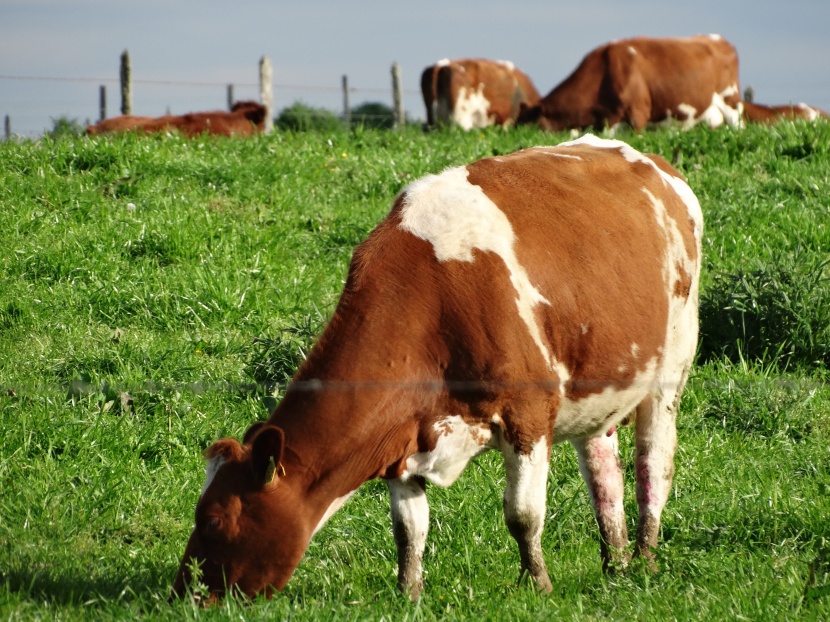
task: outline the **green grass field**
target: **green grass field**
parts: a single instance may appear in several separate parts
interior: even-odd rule
[[[669,130],[622,135],[636,148],[662,154],[685,174],[700,199],[706,219],[699,357],[681,406],[675,488],[664,513],[658,575],[636,565],[620,577],[601,574],[597,528],[570,444],[554,447],[544,544],[554,589],[549,596],[517,583],[519,556],[501,516],[503,472],[498,454],[482,455],[449,490],[430,487],[431,529],[425,560],[425,595],[414,605],[396,592],[396,560],[385,484],[371,481],[317,535],[285,592],[269,601],[234,601],[206,611],[186,601],[167,604],[168,590],[192,526],[194,507],[205,475],[200,451],[219,436],[239,436],[254,420],[263,419],[336,304],[352,249],[387,212],[396,193],[413,178],[478,158],[567,139],[533,130],[422,133],[411,127],[399,132],[281,133],[244,140],[130,136],[0,143],[0,618],[11,620],[186,619],[535,620],[551,617],[580,620],[829,620],[830,609],[830,124],[782,124],[774,128]],[[621,431],[628,489],[626,503],[632,533],[635,519],[631,430]]]

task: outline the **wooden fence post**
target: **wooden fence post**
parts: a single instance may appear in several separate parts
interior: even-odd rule
[[[260,61],[259,67],[260,73],[260,97],[261,103],[266,107],[266,116],[264,124],[264,133],[270,133],[273,129],[273,74],[271,62],[267,56],[263,56]]]
[[[6,141],[11,139],[11,126],[10,117],[7,113],[4,120],[4,132]]]
[[[120,74],[121,88],[121,114],[128,115],[132,113],[131,75],[131,69],[129,52],[125,49],[121,56]]]
[[[393,101],[394,108],[393,117],[395,128],[403,127],[405,123],[405,117],[403,109],[402,83],[401,78],[401,70],[399,65],[396,61],[392,66]]]
[[[349,103],[348,86],[348,80],[347,75],[343,74],[342,79],[343,101],[343,115],[344,121],[347,126],[351,126],[351,112]]]
[[[103,121],[107,118],[106,107],[106,85],[99,85],[99,121]]]
[[[234,103],[234,93],[233,84],[227,84],[227,101],[228,111],[232,110]]]

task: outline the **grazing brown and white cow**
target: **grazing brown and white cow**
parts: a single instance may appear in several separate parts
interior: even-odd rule
[[[124,131],[134,131],[142,133],[151,133],[177,131],[190,138],[204,134],[229,136],[234,135],[249,135],[262,131],[267,113],[266,107],[256,101],[241,101],[234,104],[230,112],[222,111],[198,112],[181,115],[167,115],[160,117],[143,117],[127,115],[103,120],[87,128],[87,134],[97,134]]]
[[[554,147],[536,147],[429,175],[408,185],[397,198],[389,215],[355,251],[343,293],[331,320],[268,420],[249,427],[242,442],[222,438],[207,449],[207,478],[195,511],[195,524],[173,586],[175,595],[185,594],[196,563],[213,601],[230,586],[247,595],[283,589],[300,561],[312,537],[363,482],[379,477],[387,480],[398,559],[398,584],[414,598],[422,589],[422,560],[428,528],[426,481],[449,487],[477,454],[492,448],[502,452],[505,466],[504,516],[519,549],[522,575],[529,574],[542,591],[552,589],[541,548],[549,457],[553,443],[572,442],[599,521],[604,566],[625,564],[628,539],[623,504],[623,483],[615,426],[633,412],[635,420],[637,502],[640,510],[635,553],[651,560],[674,471],[677,407],[696,349],[702,216],[696,197],[678,173],[661,157],[641,154],[624,143],[589,136]]]
[[[542,129],[553,131],[592,128],[599,130],[625,123],[639,131],[649,124],[677,121],[687,128],[701,122],[714,127],[725,123],[731,126],[741,126],[741,105],[738,74],[738,56],[734,46],[718,35],[684,38],[635,38],[615,41],[596,48],[585,57],[575,71],[557,86],[535,106],[523,106],[516,123],[538,123]]]
[[[497,125],[505,126],[513,123],[517,118],[521,104],[534,105],[539,101],[540,96],[531,79],[510,61],[495,61],[484,59],[444,59],[425,69],[421,77],[421,88],[427,115],[427,127],[454,124],[466,130]]]
[[[809,121],[814,121],[818,119],[826,119],[830,117],[827,112],[803,103],[788,105],[771,106],[745,101],[743,103],[743,112],[745,120],[750,123],[770,124],[785,120],[790,120],[803,119]]]

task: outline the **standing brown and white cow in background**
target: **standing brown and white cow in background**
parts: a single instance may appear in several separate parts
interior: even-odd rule
[[[552,131],[592,128],[599,130],[625,123],[639,131],[649,124],[678,121],[686,128],[701,123],[716,127],[724,123],[738,128],[741,124],[741,99],[739,87],[738,56],[734,46],[718,35],[683,38],[635,38],[615,41],[596,48],[587,55],[573,73],[557,86],[535,106],[523,106],[517,123],[538,123],[541,128]]]
[[[415,598],[422,589],[422,561],[429,520],[425,481],[449,487],[476,455],[491,448],[503,452],[505,468],[504,518],[519,547],[522,575],[529,574],[542,591],[552,589],[541,550],[549,459],[553,443],[572,442],[600,525],[603,565],[626,564],[627,533],[623,505],[623,477],[617,449],[616,424],[634,412],[639,520],[634,554],[652,558],[674,471],[677,407],[696,350],[702,217],[698,200],[679,174],[659,156],[643,155],[622,142],[586,137],[554,147],[537,147],[428,175],[403,189],[388,216],[355,251],[344,290],[333,317],[268,420],[249,427],[242,442],[223,438],[207,449],[207,479],[196,508],[194,528],[173,586],[175,594],[185,594],[194,563],[200,563],[211,600],[232,586],[247,595],[283,589],[303,556],[313,535],[362,483],[379,477],[387,479],[399,566],[398,585]]]
[[[521,104],[534,105],[539,101],[540,96],[531,79],[511,62],[480,59],[444,59],[425,69],[421,77],[421,88],[427,114],[427,126],[454,124],[466,130],[497,125],[506,126],[516,121]]]

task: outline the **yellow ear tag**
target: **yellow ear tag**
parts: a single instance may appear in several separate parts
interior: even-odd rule
[[[276,478],[277,470],[273,456],[271,456],[268,463],[265,474],[265,481],[267,485],[273,483]]]
[[[278,474],[281,476],[285,476],[285,469],[281,463],[275,464],[274,456],[271,456],[268,463],[265,474],[265,480],[266,484],[272,484],[276,479]]]

